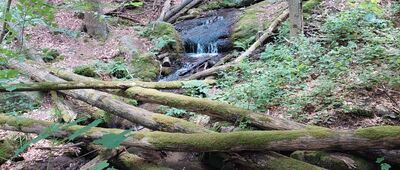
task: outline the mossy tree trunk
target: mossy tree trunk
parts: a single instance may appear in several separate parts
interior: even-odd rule
[[[5,8],[3,15],[4,18],[3,19],[2,30],[0,34],[0,43],[1,45],[3,41],[7,32],[7,17],[9,14],[10,9],[12,0],[8,0],[6,5]]]
[[[95,81],[81,81],[59,82],[49,82],[29,83],[9,84],[0,86],[0,92],[7,92],[11,91],[15,92],[20,91],[42,91],[61,90],[84,89],[126,89],[130,87],[135,87],[135,86],[139,87],[155,89],[175,89],[184,88],[185,84],[189,84],[194,81],[181,81],[159,82],[152,82],[130,81],[103,81],[97,80]],[[202,81],[198,81],[207,84],[213,84],[216,82],[213,80],[206,80]]]
[[[380,127],[362,128],[355,130],[331,130],[326,128],[310,127],[300,130],[261,131],[246,131],[226,133],[204,133],[188,134],[160,132],[132,132],[128,134],[126,139],[120,145],[131,147],[138,147],[146,149],[171,151],[198,152],[225,152],[248,151],[283,151],[306,150],[354,150],[377,149],[394,149],[400,147],[400,126],[382,126]],[[52,122],[41,121],[7,116],[0,116],[0,129],[30,133],[39,133],[52,124]],[[121,133],[125,130],[116,129],[96,128],[91,128],[80,137],[90,140],[97,139],[106,134],[112,133],[117,134]],[[85,127],[76,125],[67,127],[53,134],[56,137],[65,137],[77,130]]]
[[[150,129],[156,130],[176,132],[203,132],[205,130],[196,125],[184,120],[167,116],[162,114],[153,113],[143,109],[130,105],[119,100],[116,100],[120,97],[103,92],[89,89],[86,90],[68,90],[58,91],[64,94],[71,96],[77,99],[85,102],[91,105],[101,109],[109,113],[125,119],[134,123],[140,124]],[[64,80],[59,78],[51,74],[43,68],[39,66],[31,64],[27,64],[24,62],[20,62],[11,58],[7,63],[7,67],[19,70],[30,75],[33,78],[38,81],[66,82]]]
[[[228,104],[217,101],[213,101],[208,99],[191,97],[182,95],[158,91],[153,89],[149,89],[137,87],[133,87],[126,90],[126,95],[135,99],[146,102],[160,104],[179,108],[183,108],[191,111],[208,115],[214,117],[233,122],[242,121],[249,121],[251,125],[263,129],[297,129],[304,128],[304,125],[292,121],[284,120],[286,119],[275,118],[259,113],[255,113],[251,111],[244,109]]]

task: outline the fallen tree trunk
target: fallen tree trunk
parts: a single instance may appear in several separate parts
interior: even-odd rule
[[[151,129],[163,131],[178,132],[184,132],[188,131],[193,132],[205,132],[205,130],[194,124],[189,123],[184,120],[167,116],[162,114],[153,113],[143,109],[135,107],[115,99],[116,97],[107,93],[99,91],[87,89],[88,90],[78,90],[58,91],[60,92],[73,97],[77,99],[81,100],[89,104],[99,108],[109,113],[128,120],[134,123],[140,124],[146,127]],[[10,59],[7,64],[8,67],[16,69],[28,74],[36,80],[40,81],[44,81],[65,82],[65,80],[59,78],[53,75],[48,72],[43,68],[33,65],[29,65],[25,63],[16,60]]]
[[[180,11],[186,6],[194,0],[186,0],[184,1],[178,6],[174,8],[166,13],[164,19],[163,17],[163,21],[167,21],[174,15]]]
[[[299,130],[261,131],[246,131],[226,133],[206,133],[188,134],[160,132],[132,132],[128,134],[126,139],[120,145],[131,147],[138,147],[146,149],[171,151],[216,152],[255,151],[283,151],[306,150],[354,150],[377,149],[393,149],[400,148],[400,126],[380,126],[378,127],[362,128],[355,130],[331,130],[326,128],[314,127],[309,127]],[[41,121],[0,115],[0,129],[30,133],[39,133],[52,124],[52,122]],[[81,136],[81,138],[90,139],[97,139],[106,134],[114,133],[115,134],[121,134],[124,130],[117,129],[95,128],[90,129]],[[85,126],[74,125],[76,126],[69,126],[53,134],[56,137],[65,137],[79,129]]]
[[[217,101],[213,101],[208,99],[191,97],[177,94],[162,92],[153,89],[149,89],[138,87],[132,87],[125,91],[126,96],[142,101],[147,102],[160,104],[179,108],[183,108],[195,112],[205,114],[210,116],[219,118],[236,123],[236,122],[245,120],[250,122],[250,125],[263,129],[299,129],[304,128],[304,125],[292,121],[284,120],[286,119],[275,118],[265,115],[257,113],[228,104]]]
[[[211,131],[187,121],[166,116],[150,112],[146,110],[137,110],[139,109],[118,101],[109,97],[105,97],[101,95],[96,97],[97,91],[92,90],[92,92],[87,94],[92,95],[85,98],[86,97],[82,96],[77,98],[95,106],[119,116],[121,114],[127,114],[138,113],[134,115],[139,118],[132,119],[126,118],[126,119],[143,125],[151,129],[156,130],[162,130],[170,132],[182,132],[193,133],[206,132],[210,133]],[[14,67],[21,69],[29,73],[33,74],[32,70],[41,70],[41,72],[35,74],[36,79],[43,80],[50,80],[60,81],[52,75],[47,72],[45,72],[43,68],[33,68],[27,64],[19,63],[12,63]],[[72,78],[75,80],[90,81],[94,79],[77,75],[63,71],[58,70],[59,75],[62,75],[68,79]],[[303,167],[306,167],[308,170],[317,169],[319,167],[315,167],[309,164],[304,163]],[[152,126],[148,126],[142,123],[150,122],[154,121],[157,123]],[[143,119],[143,121],[138,123],[135,119]],[[88,90],[79,90],[86,94]],[[103,99],[101,100],[91,99],[94,97]],[[18,62],[12,60],[10,62]],[[293,162],[297,160],[292,159]],[[109,107],[113,107],[110,110]],[[279,169],[279,167],[276,168]]]
[[[257,48],[263,44],[265,40],[271,36],[272,36],[274,30],[284,21],[289,17],[289,12],[290,11],[286,10],[284,12],[273,21],[269,27],[259,39],[251,45],[248,49],[232,62],[219,66],[213,67],[209,69],[196,73],[184,79],[186,80],[190,80],[197,79],[215,74],[217,72],[225,70],[231,67],[236,65],[242,61],[254,52]]]
[[[96,81],[82,81],[60,82],[49,82],[29,83],[9,84],[0,86],[0,92],[6,92],[13,91],[11,92],[24,91],[44,91],[61,90],[84,89],[126,89],[130,87],[134,87],[136,86],[145,88],[164,89],[177,89],[181,88],[186,84],[192,83],[189,81],[182,81],[160,82],[151,82],[129,81],[102,81],[98,80]],[[209,84],[213,84],[216,82],[213,80],[205,80],[204,83]]]
[[[296,151],[290,155],[290,157],[315,165],[329,169],[340,170],[370,170],[377,169],[376,165],[373,162],[367,161],[359,157],[347,154],[341,153],[317,151]]]
[[[167,12],[171,7],[171,0],[166,0],[164,3],[162,10],[158,19],[158,21],[164,21],[165,16]]]
[[[179,17],[195,6],[201,2],[203,1],[201,0],[192,0],[191,2],[178,12],[174,15],[169,18],[168,21],[170,23],[171,23],[175,22],[178,18]]]

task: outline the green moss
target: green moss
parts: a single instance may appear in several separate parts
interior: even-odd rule
[[[155,56],[149,53],[145,54],[144,54],[136,56],[133,58],[130,64],[132,73],[135,77],[145,81],[150,81],[156,79],[160,72],[160,66],[159,62],[155,59]]]
[[[240,43],[247,42],[253,38],[257,33],[262,32],[267,29],[270,25],[273,19],[280,15],[281,14],[283,10],[279,8],[277,9],[272,9],[276,11],[271,11],[267,12],[272,16],[265,16],[265,11],[269,6],[274,5],[273,1],[263,1],[258,3],[257,3],[246,8],[237,23],[234,24],[233,28],[233,32],[231,36],[232,41],[237,42],[234,44]],[[256,40],[251,40],[254,41]]]
[[[313,128],[313,130],[304,130],[282,131],[255,131],[250,133],[248,132],[241,132],[223,133],[215,135],[207,133],[201,134],[173,134],[161,132],[156,132],[147,134],[146,137],[148,137],[149,142],[158,148],[161,149],[168,147],[175,146],[177,147],[182,146],[197,148],[201,151],[204,150],[229,150],[235,147],[246,146],[246,149],[259,148],[267,147],[270,142],[279,141],[284,141],[293,140],[301,137],[314,136],[319,136],[320,131],[316,132]]]
[[[165,22],[155,22],[148,25],[143,32],[142,35],[151,39],[156,45],[157,51],[166,51],[176,55],[173,56],[169,58],[173,59],[176,58],[180,56],[179,54],[183,53],[184,52],[184,48],[183,41],[180,35],[175,29],[175,28],[172,24]],[[160,41],[165,41],[164,43],[160,43]]]
[[[94,66],[88,65],[84,65],[80,66],[74,67],[73,72],[76,74],[88,77],[95,77],[96,75],[96,70]]]
[[[323,170],[323,168],[318,167],[304,162],[302,161],[295,160],[285,156],[279,157],[277,156],[273,158],[269,161],[268,162],[266,169],[275,170],[287,169],[306,170]]]
[[[211,132],[193,123],[180,119],[164,115],[160,114],[153,114],[152,117],[152,119],[158,123],[163,125],[166,129],[171,129],[172,127],[178,131],[186,132],[190,133],[201,132]]]
[[[304,129],[308,130],[313,137],[321,138],[328,137],[332,135],[332,130],[331,130],[328,128],[321,127],[315,126],[306,126],[306,128]]]
[[[329,153],[321,151],[295,151],[297,152],[293,152],[290,156],[295,159],[309,163],[315,165],[325,168],[333,170],[349,169],[348,165],[343,160],[343,159],[338,158],[335,153]],[[344,154],[341,154],[337,156],[345,157],[349,159],[354,161],[354,163],[355,167],[351,169],[360,170],[365,170],[376,169],[373,164],[356,156]]]
[[[312,10],[323,1],[321,0],[310,0],[306,1],[303,5],[303,13],[307,14],[311,14]]]
[[[357,129],[355,132],[356,135],[360,137],[367,138],[373,140],[382,139],[384,138],[395,137],[399,138],[400,136],[400,127],[398,126],[379,126],[377,127],[373,127]]]
[[[131,154],[127,152],[123,152],[123,153],[119,155],[118,159],[126,169],[145,170],[172,170],[170,169],[165,167],[161,167],[157,165],[151,163],[142,158],[139,157],[133,154]]]

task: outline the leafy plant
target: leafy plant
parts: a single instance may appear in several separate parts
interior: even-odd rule
[[[140,2],[131,1],[124,4],[125,7],[142,7],[144,4],[144,2],[138,1]]]
[[[186,89],[185,94],[185,95],[199,97],[206,97],[208,93],[209,89],[209,85],[206,83],[202,81],[192,80],[194,81],[185,82],[183,86],[181,87],[184,89]]]
[[[129,130],[125,130],[125,131],[119,134],[107,134],[102,136],[101,138],[94,141],[95,144],[99,144],[103,146],[108,149],[112,149],[117,147],[126,139],[126,135],[132,131]]]
[[[384,161],[384,157],[379,157],[378,159],[377,157],[376,163],[380,165],[380,169],[383,170],[389,170],[391,167],[391,165],[387,163],[382,162]]]
[[[88,77],[95,77],[96,75],[96,70],[94,66],[88,65],[83,65],[75,67],[74,66],[73,72],[76,74]]]

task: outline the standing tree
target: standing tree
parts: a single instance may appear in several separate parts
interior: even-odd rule
[[[107,39],[108,31],[107,25],[105,21],[101,16],[100,2],[97,0],[86,0],[86,5],[85,3],[86,10],[84,16],[84,31],[85,31],[91,36],[95,38],[103,40]]]
[[[289,11],[290,29],[290,36],[293,37],[297,36],[302,33],[303,33],[303,16],[302,12],[303,12],[302,4],[302,0],[288,0],[289,7]]]

